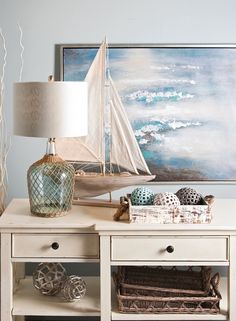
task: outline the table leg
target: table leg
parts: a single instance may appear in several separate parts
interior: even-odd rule
[[[108,236],[101,236],[100,239],[100,294],[101,316],[101,321],[110,321],[111,319],[111,278],[110,257],[110,237]]]
[[[228,303],[229,313],[229,317],[228,321],[235,321],[236,319],[236,304],[235,306],[236,298],[236,281],[235,283],[236,277],[236,236],[230,236],[230,254],[229,252],[230,258],[229,274],[228,287]]]
[[[2,233],[1,236],[1,320],[4,321],[11,321],[13,320],[12,316],[13,298],[13,275],[11,257],[11,234],[9,233]]]

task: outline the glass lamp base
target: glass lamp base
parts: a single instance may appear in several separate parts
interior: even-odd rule
[[[74,174],[75,174],[73,166],[68,163],[56,155],[45,155],[42,159],[31,165],[27,173],[28,189],[31,213],[37,216],[46,217],[56,217],[66,215],[71,208],[74,186]]]

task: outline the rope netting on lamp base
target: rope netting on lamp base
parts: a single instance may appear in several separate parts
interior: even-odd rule
[[[45,155],[44,157],[30,166],[27,174],[29,197],[30,201],[31,213],[37,216],[46,217],[56,217],[65,215],[71,208],[74,183],[74,167],[62,159],[57,155]]]

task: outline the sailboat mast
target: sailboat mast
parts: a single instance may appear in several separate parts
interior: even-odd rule
[[[110,104],[111,104],[110,85],[110,80],[109,82],[110,77],[110,73],[109,56],[109,49],[107,44],[106,51],[106,88],[107,86],[106,95],[106,101],[108,106],[107,115],[107,123],[109,127],[108,134],[109,135],[108,140],[109,159],[109,170],[110,174],[113,172],[111,158],[112,149],[111,138],[111,126],[112,128],[111,120],[112,122],[111,113],[111,108]]]
[[[103,175],[105,175],[106,169],[106,152],[105,147],[106,149],[105,138],[105,94],[106,76],[106,54],[107,42],[105,38],[102,49],[102,59],[101,63],[103,65],[101,66],[103,73],[102,78],[103,76],[103,87],[101,91],[101,98],[103,106],[103,114],[101,120],[102,124],[101,125],[101,137],[103,137],[102,142],[102,153],[103,157],[102,166],[102,171]]]

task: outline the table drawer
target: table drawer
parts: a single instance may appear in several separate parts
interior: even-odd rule
[[[112,239],[112,260],[125,261],[143,260],[172,261],[226,261],[228,258],[228,243],[227,238],[221,237],[165,237],[149,236],[151,237],[143,236],[114,236]]]
[[[99,258],[99,236],[96,234],[92,234],[86,233],[84,234],[13,234],[13,241],[12,256],[15,257],[53,257],[64,258],[68,257],[83,258]]]

